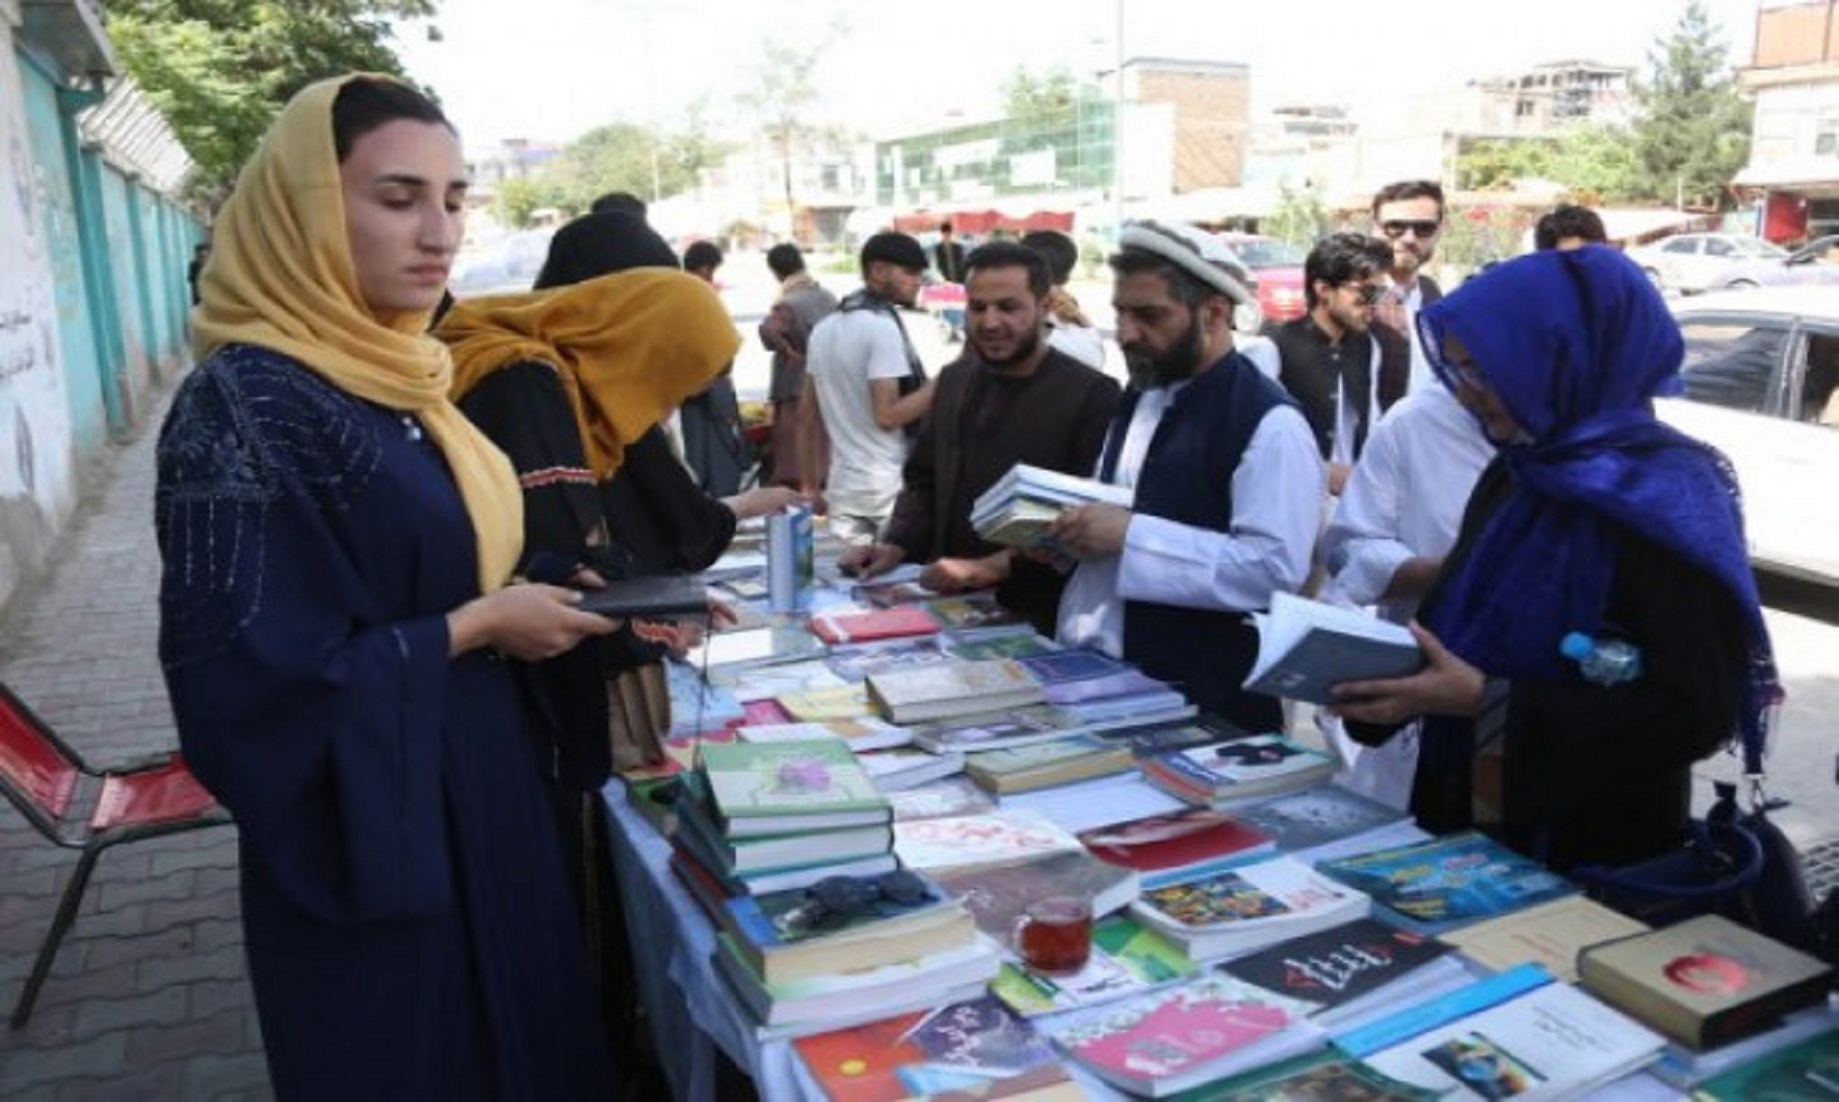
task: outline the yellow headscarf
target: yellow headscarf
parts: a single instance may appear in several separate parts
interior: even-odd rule
[[[453,397],[456,401],[492,372],[518,362],[536,360],[555,366],[567,392],[590,468],[601,481],[610,477],[622,463],[624,449],[714,379],[739,350],[740,337],[716,293],[702,280],[681,270],[636,268],[576,284],[521,294],[477,298],[458,302],[437,327],[436,336],[450,344],[455,364]]]
[[[506,457],[456,409],[449,398],[452,364],[445,345],[425,333],[429,313],[375,315],[361,297],[350,253],[332,123],[332,105],[342,85],[357,76],[390,80],[369,74],[356,74],[310,85],[294,97],[278,116],[217,217],[211,254],[200,280],[201,303],[193,313],[194,352],[201,360],[228,343],[248,343],[269,348],[301,361],[343,391],[386,408],[416,414],[448,462],[475,530],[481,592],[489,592],[504,584],[516,567],[523,540],[522,500],[514,472]]]

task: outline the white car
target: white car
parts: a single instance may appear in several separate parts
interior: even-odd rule
[[[1672,309],[1686,342],[1683,397],[1658,400],[1661,419],[1719,448],[1733,463],[1741,488],[1752,561],[1759,567],[1831,586],[1839,586],[1839,325],[1839,291],[1815,287],[1785,287],[1714,293],[1673,302]]]
[[[1756,237],[1724,233],[1687,233],[1667,237],[1626,250],[1628,256],[1637,262],[1662,289],[1687,293],[1701,292],[1734,261],[1787,257],[1787,252],[1779,246]]]

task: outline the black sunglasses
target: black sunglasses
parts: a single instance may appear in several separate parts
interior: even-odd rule
[[[1340,286],[1353,290],[1360,305],[1367,306],[1372,306],[1385,294],[1385,288],[1366,283],[1347,283]]]
[[[781,920],[788,928],[800,932],[815,932],[840,928],[854,918],[875,913],[883,903],[892,905],[896,910],[909,909],[936,897],[926,881],[908,869],[897,869],[874,877],[831,876],[819,881],[807,889],[804,900]]]
[[[1433,220],[1389,220],[1381,223],[1381,229],[1388,238],[1395,239],[1402,237],[1408,229],[1418,238],[1422,239],[1435,235],[1440,227],[1440,222]]]

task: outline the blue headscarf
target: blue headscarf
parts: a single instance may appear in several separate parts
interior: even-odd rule
[[[1558,642],[1567,631],[1601,634],[1620,531],[1632,531],[1708,573],[1730,592],[1746,620],[1751,671],[1738,732],[1760,748],[1763,709],[1780,700],[1769,641],[1747,555],[1738,485],[1723,455],[1655,419],[1651,398],[1678,392],[1684,341],[1648,276],[1616,249],[1590,246],[1569,252],[1541,252],[1516,259],[1479,276],[1418,315],[1421,344],[1446,386],[1457,387],[1442,350],[1445,338],[1456,337],[1526,435],[1500,450],[1517,491],[1478,531],[1471,553],[1453,567],[1427,624],[1454,652],[1492,676],[1556,679],[1568,673]]]

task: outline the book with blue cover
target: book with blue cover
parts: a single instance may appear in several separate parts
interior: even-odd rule
[[[1416,932],[1432,935],[1577,892],[1571,881],[1478,832],[1466,831],[1418,843],[1324,861],[1318,865],[1320,871],[1369,895],[1381,918]]]

